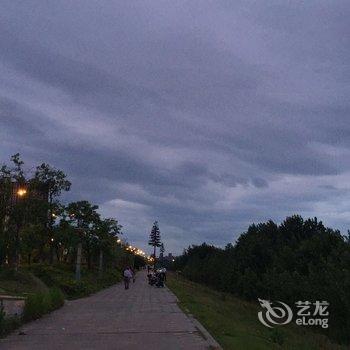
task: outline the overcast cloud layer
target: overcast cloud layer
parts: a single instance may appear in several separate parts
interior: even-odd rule
[[[153,221],[158,219],[167,251],[178,253],[189,244],[205,242],[221,245],[231,242],[251,223],[269,219],[280,221],[286,216],[296,213],[319,218],[344,232],[350,227],[350,126],[349,119],[350,1],[84,1],[0,1],[0,160],[5,163],[11,154],[20,152],[29,167],[45,161],[65,171],[74,184],[66,200],[87,199],[99,204],[103,215],[118,218],[129,242],[147,248],[147,236]]]

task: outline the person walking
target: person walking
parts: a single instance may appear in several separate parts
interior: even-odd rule
[[[126,267],[124,270],[123,274],[124,280],[125,291],[127,289],[129,289],[129,284],[132,277],[132,273],[129,267]]]

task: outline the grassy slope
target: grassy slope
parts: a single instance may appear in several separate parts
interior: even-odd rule
[[[100,277],[97,271],[89,271],[85,269],[82,270],[80,282],[75,280],[75,272],[71,267],[63,265],[32,265],[28,268],[49,287],[56,287],[62,290],[65,295],[68,299],[73,299],[83,297],[98,291],[114,284],[121,280],[121,274],[119,270],[113,269],[105,271]]]
[[[302,327],[298,327],[294,325],[285,326],[271,330],[258,322],[257,313],[259,310],[257,304],[243,301],[229,294],[218,292],[201,285],[189,281],[174,274],[170,274],[166,284],[176,295],[180,301],[180,307],[186,312],[192,313],[207,329],[222,346],[224,349],[247,350],[272,350],[276,349],[305,350],[320,350],[325,349],[336,350],[344,350],[348,347],[332,344],[326,337],[314,333]]]
[[[48,287],[56,287],[62,290],[66,298],[72,299],[86,296],[121,281],[121,275],[119,270],[109,270],[104,272],[100,277],[96,271],[88,271],[84,269],[82,272],[82,278],[80,282],[76,282],[74,272],[70,267],[63,265],[53,265],[55,266],[36,264],[22,267],[18,272],[8,269],[0,269],[0,294],[19,295],[24,295],[48,291]]]
[[[17,271],[6,269],[4,270],[0,270],[0,294],[13,295],[18,295],[20,296],[33,293],[43,292],[47,292],[48,290],[47,286],[39,279],[31,273],[24,271]]]

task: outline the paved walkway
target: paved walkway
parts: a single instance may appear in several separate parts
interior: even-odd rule
[[[86,298],[66,302],[64,307],[40,319],[25,325],[21,329],[26,335],[19,335],[17,331],[5,339],[0,340],[0,350],[20,350],[24,349],[47,350],[63,349],[68,350],[82,349],[86,350],[91,349],[167,349],[211,349],[210,345],[198,326],[180,310],[176,303],[176,298],[168,289],[151,287],[147,284],[145,272],[140,272],[129,290],[124,290],[121,283]]]

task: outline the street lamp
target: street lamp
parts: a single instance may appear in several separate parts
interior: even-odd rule
[[[21,226],[23,226],[25,218],[25,211],[21,216],[20,222],[17,223],[17,227],[15,239],[15,269],[17,272],[20,262],[20,230]],[[27,189],[23,187],[19,187],[16,193],[18,197],[24,197],[27,193]]]
[[[17,195],[21,197],[25,196],[27,194],[27,190],[24,188],[19,188],[17,192]]]

